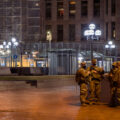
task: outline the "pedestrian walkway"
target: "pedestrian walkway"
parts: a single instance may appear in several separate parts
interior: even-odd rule
[[[54,81],[54,85],[52,86],[47,85],[47,83],[45,84],[40,83],[42,85],[37,87],[39,88],[32,87],[26,88],[28,89],[22,88],[22,84],[20,83],[19,89],[12,89],[0,90],[0,120],[120,120],[120,109],[119,107],[115,108],[109,108],[108,106],[104,105],[97,105],[85,106],[87,107],[80,106],[79,97],[79,88],[77,88],[77,91],[75,86],[70,84],[68,80],[68,85],[64,84],[59,86],[55,86],[56,82],[58,81]],[[11,86],[12,88],[12,83]],[[20,88],[21,85],[21,90]]]

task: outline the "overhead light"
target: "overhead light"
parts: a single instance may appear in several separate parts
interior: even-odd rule
[[[95,33],[96,36],[101,36],[102,32],[101,34],[101,30],[96,30]]]
[[[109,48],[109,45],[105,45],[105,48]]]
[[[114,43],[111,41],[109,41],[108,44],[111,45]]]
[[[7,44],[5,40],[3,43],[3,45],[6,45]]]
[[[16,42],[16,38],[12,38],[12,41],[13,43]]]

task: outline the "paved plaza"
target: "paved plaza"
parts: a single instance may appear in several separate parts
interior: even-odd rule
[[[37,88],[28,84],[24,82],[12,82],[14,83],[8,82],[1,82],[0,85],[0,120],[120,120],[120,109],[119,107],[115,108],[111,108],[106,105],[90,105],[85,107],[81,106],[80,107],[79,96],[79,88],[76,89],[75,83],[73,81],[65,80],[60,81],[56,80],[50,81],[46,81],[38,82],[38,84]]]

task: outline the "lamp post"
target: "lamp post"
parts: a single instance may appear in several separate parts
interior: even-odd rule
[[[51,47],[52,35],[51,31],[47,31],[47,35],[46,38],[49,42],[49,49],[51,52]]]
[[[111,66],[112,58],[111,57],[111,53],[112,49],[115,49],[116,47],[116,45],[112,42],[114,41],[108,41],[108,42],[105,46],[105,48],[109,50],[110,56],[110,68]]]
[[[93,58],[93,40],[95,39],[99,39],[99,37],[100,37],[102,33],[101,30],[97,29],[96,30],[96,25],[94,24],[90,24],[89,27],[89,29],[84,31],[84,36],[88,37],[87,38],[88,41],[90,38],[90,45],[91,57],[91,61]]]
[[[11,66],[12,68],[13,58],[13,51],[14,53],[13,48],[16,48],[19,44],[16,39],[16,38],[13,37],[10,42],[8,42],[9,47],[10,45],[11,51]]]
[[[52,36],[52,32],[51,31],[47,31],[47,35],[46,38],[49,42],[49,50],[51,53],[51,46]],[[49,63],[49,75],[51,73],[50,70],[50,60],[48,55],[48,57],[47,61],[48,59],[47,64]]]

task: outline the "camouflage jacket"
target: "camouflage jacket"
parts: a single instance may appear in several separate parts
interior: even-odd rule
[[[91,80],[96,80],[101,81],[102,77],[103,77],[104,71],[103,69],[97,66],[90,66],[90,68],[89,66],[87,70],[90,71],[90,75],[91,79],[90,77]]]
[[[76,82],[78,82],[78,84],[84,83],[88,83],[89,80],[88,79],[89,74],[87,70],[83,68],[80,68],[76,73]]]

